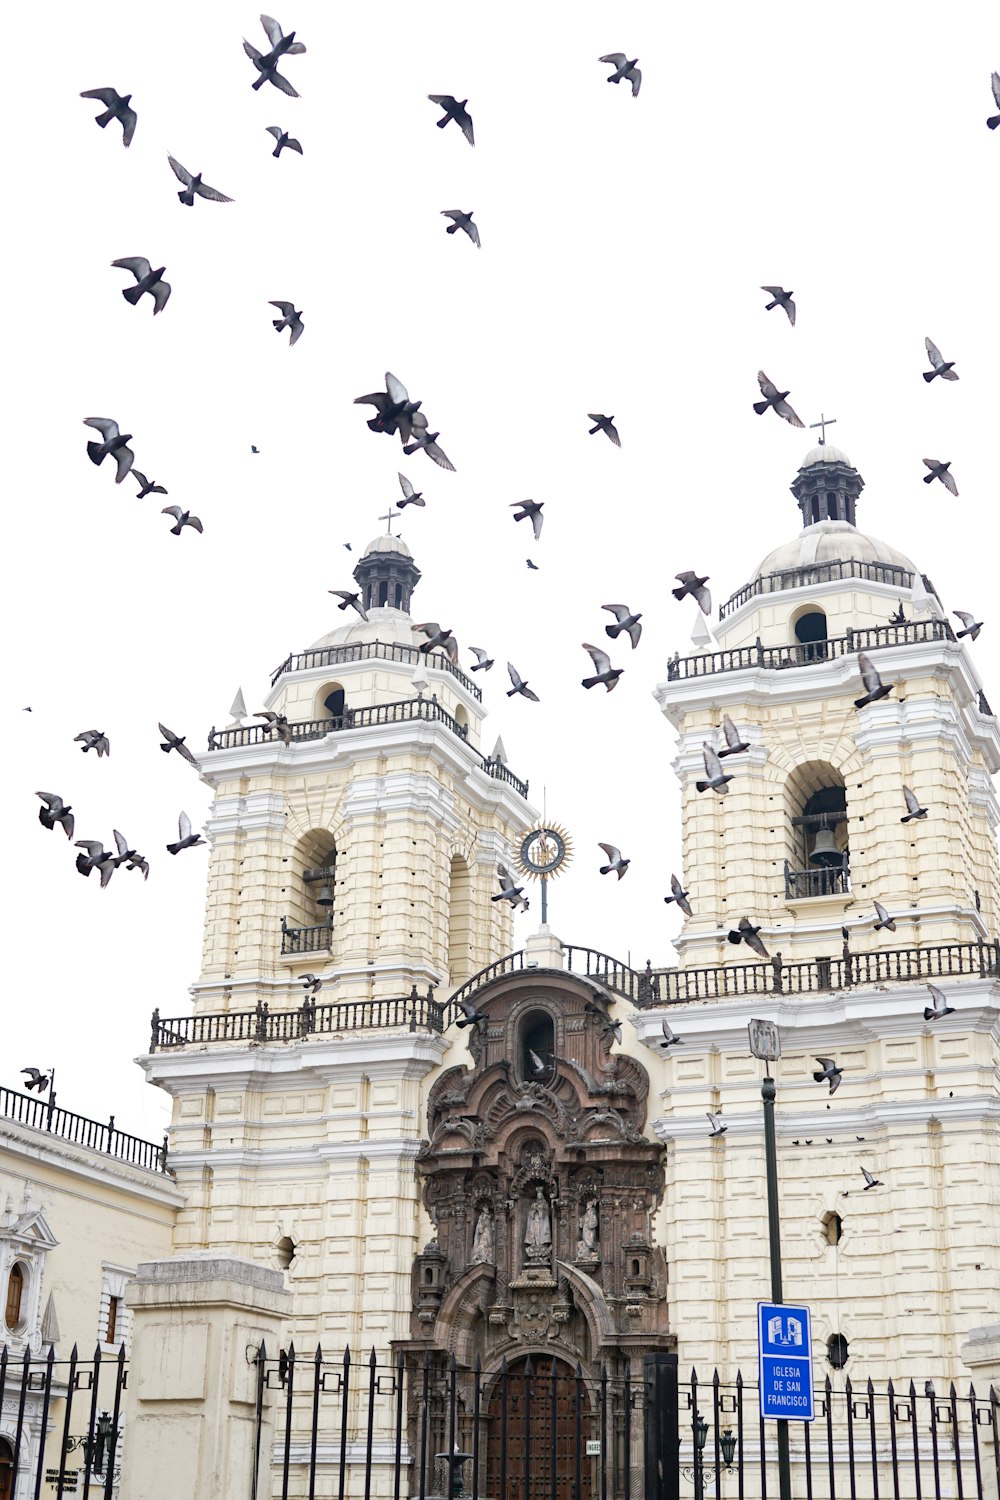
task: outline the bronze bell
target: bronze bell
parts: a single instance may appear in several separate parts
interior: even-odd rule
[[[335,904],[328,882],[324,880],[319,896],[316,898],[318,906],[325,907],[331,907]]]
[[[833,830],[825,827],[818,831],[813,848],[809,857],[810,864],[826,868],[836,868],[843,866],[843,853],[837,849]]]

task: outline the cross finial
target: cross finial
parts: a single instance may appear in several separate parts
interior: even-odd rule
[[[810,424],[810,431],[818,427],[821,431],[820,445],[825,445],[825,427],[829,425],[835,425],[837,419],[826,419],[824,414],[821,413],[821,417],[820,421],[814,424]]]
[[[386,521],[387,525],[387,534],[393,535],[391,528],[393,520],[397,518],[397,512],[391,508],[387,515],[381,516],[378,519]]]

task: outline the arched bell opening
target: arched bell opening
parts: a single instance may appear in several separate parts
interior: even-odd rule
[[[825,660],[829,652],[828,639],[827,618],[824,612],[812,606],[793,617],[793,624],[795,639],[798,644],[798,657],[801,662]]]
[[[282,955],[307,955],[329,951],[331,946],[336,899],[337,849],[330,831],[316,830],[300,839],[292,855],[283,860],[281,937]]]
[[[812,762],[795,769],[786,786],[786,847],[785,870],[786,900],[845,894],[850,891],[849,822],[844,778],[836,768],[826,762]]]

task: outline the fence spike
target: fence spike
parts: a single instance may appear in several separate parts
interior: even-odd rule
[[[850,1402],[853,1390],[853,1386],[850,1375],[848,1375],[845,1380],[845,1394],[847,1398]]]
[[[576,1379],[583,1379],[583,1373],[581,1364],[578,1359],[576,1367]]]
[[[370,1369],[374,1369],[376,1365],[376,1354],[375,1347],[372,1346],[369,1362]]]
[[[977,1400],[974,1385],[970,1380],[969,1393],[969,1401],[974,1404]]]
[[[422,1367],[425,1372],[430,1370],[430,1355],[429,1350],[425,1350]]]
[[[321,1344],[318,1341],[316,1348],[314,1359],[315,1364],[318,1366],[322,1365],[323,1359]]]
[[[449,1372],[457,1372],[457,1363],[454,1351],[450,1355],[449,1368]]]
[[[77,1360],[78,1356],[78,1348],[75,1342],[72,1348],[70,1357],[73,1361]]]
[[[949,1395],[952,1400],[956,1399],[956,1390],[955,1386],[954,1381],[951,1381],[949,1389]]]
[[[743,1379],[741,1370],[738,1369],[736,1377],[736,1385],[738,1390],[742,1390],[743,1384]]]
[[[481,1357],[477,1352],[476,1361],[474,1367],[474,1372],[478,1377],[481,1373]]]
[[[508,1372],[508,1364],[505,1354],[502,1358],[500,1368],[500,1372],[502,1376],[506,1376]],[[425,1354],[425,1361],[430,1357]],[[992,1386],[991,1391],[992,1393]]]
[[[345,1349],[343,1359],[343,1363],[345,1370],[349,1369],[351,1362],[351,1357],[349,1344],[345,1344]]]
[[[295,1350],[294,1341],[291,1339],[288,1349],[288,1355],[289,1363],[294,1363],[295,1359]]]
[[[824,1388],[825,1390],[825,1395],[828,1401],[832,1391],[831,1379],[828,1373],[825,1378]]]
[[[887,1395],[890,1402],[893,1400],[895,1392],[893,1382],[890,1376],[887,1383]]]
[[[713,1386],[717,1392],[720,1385],[720,1379],[718,1369],[715,1367],[713,1374]]]
[[[867,1381],[867,1392],[870,1399],[873,1399],[875,1394],[873,1382],[870,1376]]]
[[[911,1400],[915,1400],[916,1396],[914,1381],[911,1378],[909,1385],[909,1395]]]

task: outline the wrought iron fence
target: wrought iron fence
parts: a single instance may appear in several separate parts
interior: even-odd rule
[[[764,646],[759,639],[752,645],[676,659],[668,663],[667,680],[694,678],[724,672],[752,669],[781,670],[814,664],[815,662],[853,655],[858,651],[870,652],[894,646],[944,640],[955,641],[955,634],[946,620],[911,620],[898,625],[889,624],[852,630],[841,636],[817,641],[786,643],[775,646]]]
[[[289,655],[271,676],[271,687],[275,685],[281,676],[289,672],[309,670],[338,665],[359,660],[380,659],[412,664],[427,663],[427,654],[421,652],[419,648],[401,643],[375,640],[370,642],[356,642],[334,647],[323,648]],[[461,669],[456,666],[440,651],[433,655],[430,665],[453,676],[472,697],[481,702],[481,690]]]
[[[786,860],[784,867],[785,899],[790,900],[847,894],[851,891],[849,867],[843,865],[835,867],[816,867],[800,870],[792,870]]]
[[[332,943],[333,929],[330,922],[301,927],[289,927],[283,917],[281,928],[281,955],[288,956],[329,951]]]
[[[0,1116],[37,1130],[45,1131],[77,1145],[83,1146],[147,1170],[163,1172],[167,1170],[167,1136],[160,1145],[116,1129],[114,1115],[105,1122],[100,1122],[63,1109],[56,1105],[54,1096],[47,1101],[35,1096],[0,1087]]]
[[[44,1358],[33,1356],[27,1348],[22,1357],[12,1358],[6,1345],[0,1351],[0,1409],[4,1414],[4,1436],[12,1449],[8,1473],[0,1472],[0,1481],[6,1481],[5,1496],[40,1496],[43,1480],[58,1500],[65,1495],[110,1499],[121,1476],[120,1463],[123,1395],[128,1381],[124,1345],[116,1358],[103,1357],[99,1345],[91,1360],[80,1359],[75,1344],[68,1360],[57,1360],[52,1346]]]
[[[914,574],[902,566],[854,559],[836,560],[774,572],[755,579],[733,595],[719,607],[720,620],[734,612],[750,599],[758,595],[849,578],[857,578],[905,588],[912,588]]]
[[[318,1004],[308,999],[295,1009],[271,1012],[265,1001],[251,1011],[234,1011],[162,1019],[158,1009],[154,1010],[151,1019],[150,1051],[166,1050],[191,1044],[295,1041],[311,1035],[375,1029],[444,1030],[443,1008],[434,998],[432,989],[420,996],[414,987],[408,996]]]

